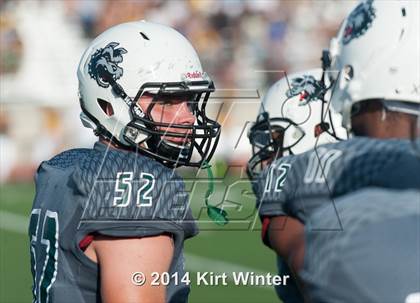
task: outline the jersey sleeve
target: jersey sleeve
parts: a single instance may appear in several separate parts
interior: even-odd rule
[[[82,162],[72,178],[80,197],[80,206],[83,210],[79,226],[86,233],[98,233],[103,235],[119,237],[136,237],[153,236],[167,233],[184,238],[192,237],[198,232],[189,207],[189,197],[185,191],[183,181],[175,172],[148,158],[133,153],[117,151],[109,151],[105,153],[97,153],[92,157]]]
[[[332,197],[338,197],[361,188],[370,187],[376,187],[392,189],[420,189],[420,157],[410,152],[407,142],[401,142],[402,147],[396,146],[393,142],[386,144],[381,143],[380,148],[373,148],[366,153],[358,154],[352,158],[352,161],[341,170],[336,179],[332,188]]]

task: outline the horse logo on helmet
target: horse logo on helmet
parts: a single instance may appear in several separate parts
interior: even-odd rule
[[[109,87],[110,81],[115,81],[121,78],[123,74],[123,69],[117,65],[123,61],[123,54],[127,53],[126,49],[121,47],[119,48],[115,48],[120,44],[116,42],[111,42],[103,48],[98,49],[91,57],[90,61],[88,65],[88,72],[92,79],[95,79],[98,85],[105,88]]]
[[[305,105],[311,101],[317,100],[321,98],[324,92],[324,89],[321,83],[315,79],[312,75],[304,75],[301,77],[293,78],[290,84],[290,88],[286,92],[286,96],[289,98],[299,95],[299,101],[303,101],[298,105]]]

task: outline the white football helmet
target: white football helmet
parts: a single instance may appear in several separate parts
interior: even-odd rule
[[[343,116],[343,125],[350,130],[351,126],[351,112],[353,105],[361,101],[374,100],[381,100],[386,109],[417,115],[420,115],[420,1],[384,1],[364,0],[347,16],[336,37],[332,39],[329,52],[331,63],[327,71],[332,84],[332,90],[331,101],[333,108]]]
[[[249,161],[247,169],[250,179],[257,175],[267,161],[289,154],[300,154],[318,145],[335,142],[340,138],[347,138],[347,132],[341,125],[341,116],[329,109],[323,100],[325,92],[325,88],[321,79],[323,73],[321,68],[285,76],[271,87],[263,99],[257,119],[248,132],[248,137],[252,146],[253,155]]]
[[[138,151],[154,158],[169,166],[187,165],[192,166],[200,166],[203,161],[209,161],[213,154],[220,134],[220,124],[206,116],[205,109],[210,93],[214,91],[213,83],[203,70],[196,52],[188,40],[176,30],[163,25],[142,21],[121,24],[113,27],[101,34],[92,42],[84,53],[78,66],[79,94],[82,111],[81,119],[85,127],[93,128],[96,134],[105,138],[120,146]],[[163,97],[167,100],[181,95],[187,97],[196,118],[194,125],[163,123],[153,120],[150,113],[156,101]],[[144,93],[150,94],[154,97],[148,109],[141,109],[136,103]],[[166,141],[168,137],[181,137],[187,139],[182,145]],[[183,130],[183,134],[168,130]],[[198,154],[198,159],[194,159],[193,154]]]

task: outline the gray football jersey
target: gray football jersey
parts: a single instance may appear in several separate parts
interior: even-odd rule
[[[174,255],[169,274],[178,273],[181,279],[184,272],[183,249],[183,241],[197,234],[198,230],[190,209],[188,195],[185,191],[183,181],[174,171],[147,157],[131,152],[111,148],[98,141],[92,149],[75,149],[64,152],[41,164],[36,175],[36,193],[31,214],[29,230],[32,272],[34,280],[33,291],[35,302],[100,302],[99,275],[99,266],[87,257],[79,246],[80,242],[88,235],[98,234],[116,237],[143,237],[170,234],[174,241]],[[175,286],[172,279],[167,288],[167,302],[186,302],[189,294],[189,286],[182,283]]]
[[[305,224],[309,215],[319,207],[328,204],[333,207],[334,199],[345,194],[358,189],[371,186],[398,189],[420,188],[420,159],[413,149],[412,143],[407,140],[384,140],[359,137],[344,141],[320,146],[315,149],[299,155],[292,155],[278,159],[265,169],[253,184],[254,191],[257,197],[257,206],[261,216],[276,216],[283,215],[295,217]]]
[[[305,264],[300,276],[305,283],[312,302],[337,302],[406,303],[411,295],[420,293],[420,190],[394,190],[370,187],[359,190],[340,197],[335,201],[336,209],[321,207],[311,215],[310,221],[324,226],[323,230],[315,230],[307,226],[305,230]],[[340,229],[336,229],[337,214],[340,221]]]

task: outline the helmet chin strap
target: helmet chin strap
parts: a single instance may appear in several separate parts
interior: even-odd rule
[[[156,152],[161,155],[170,159],[177,160],[187,158],[189,153],[190,147],[188,146],[183,145],[171,144],[170,142],[160,139],[156,146]]]
[[[226,225],[229,221],[227,212],[224,209],[216,207],[217,206],[210,205],[208,201],[210,196],[213,194],[214,190],[214,177],[211,169],[211,165],[206,161],[203,161],[202,166],[201,164],[201,169],[205,169],[207,170],[208,178],[208,188],[205,195],[205,204],[207,208],[207,214],[210,219],[216,224],[221,226]]]

